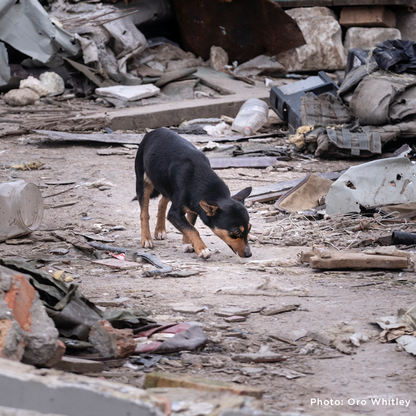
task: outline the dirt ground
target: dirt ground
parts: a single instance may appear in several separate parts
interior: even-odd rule
[[[140,237],[139,204],[131,201],[135,194],[134,149],[120,148],[127,154],[102,156],[96,153],[109,145],[49,144],[42,141],[38,135],[4,136],[0,140],[0,182],[22,179],[37,184],[44,196],[68,189],[73,185],[62,186],[46,185],[51,181],[75,181],[75,187],[64,193],[44,199],[45,205],[44,219],[41,227],[26,244],[0,244],[0,257],[18,256],[29,259],[49,258],[42,270],[51,271],[64,269],[71,275],[83,294],[93,301],[127,297],[124,307],[145,309],[159,322],[172,320],[201,322],[210,340],[202,355],[209,361],[185,367],[177,360],[158,365],[152,369],[191,374],[226,381],[232,381],[264,389],[264,410],[304,412],[311,415],[341,414],[398,415],[408,416],[416,413],[416,397],[415,357],[401,350],[396,343],[382,343],[378,340],[379,328],[371,323],[379,316],[395,315],[398,308],[407,309],[415,305],[415,286],[411,283],[397,283],[399,277],[412,278],[413,272],[390,271],[384,282],[385,272],[374,275],[373,271],[320,272],[296,263],[299,253],[307,247],[268,244],[252,241],[252,258],[240,259],[198,219],[197,225],[202,237],[213,253],[207,261],[199,260],[195,254],[183,253],[180,234],[168,223],[168,240],[155,241],[155,249],[147,250],[177,270],[198,270],[201,274],[186,278],[146,278],[142,276],[143,268],[126,271],[115,271],[91,263],[92,259],[66,243],[35,241],[35,237],[47,234],[52,230],[69,229],[79,233],[91,232],[95,224],[102,225],[101,235],[115,240],[110,245],[141,250]],[[229,169],[217,171],[233,192],[250,185],[254,188],[304,176],[306,172],[324,172],[347,168],[352,163],[343,161],[311,161],[300,158],[287,163],[294,169],[287,172],[271,172],[260,169]],[[347,355],[304,337],[292,345],[273,339],[270,334],[283,334],[291,339],[307,331],[324,332],[336,328],[339,333],[347,327],[366,335],[370,339],[354,349],[355,354]],[[265,364],[241,364],[230,359],[232,354],[238,352],[255,352],[264,344],[289,358],[285,362]],[[253,240],[278,223],[269,221],[266,215],[272,204],[255,204],[250,209]],[[224,319],[213,313],[226,305],[248,308],[252,311],[246,322],[226,325]],[[124,367],[112,370],[111,379],[141,387],[145,373]],[[269,278],[270,296],[228,295],[222,293],[226,287],[251,288],[259,285]],[[299,310],[267,317],[257,312],[263,307],[279,306],[300,304]],[[11,164],[41,159],[45,164],[42,170],[21,171],[10,169]],[[177,304],[203,306],[205,310],[195,315],[174,312],[172,308]],[[283,265],[259,270],[249,261],[276,259]],[[64,257],[71,258],[71,265],[62,263],[59,256],[49,253],[55,247],[67,247],[70,252]],[[111,183],[106,189],[89,188],[86,184],[103,179]],[[151,226],[155,225],[157,201],[151,201]],[[300,377],[291,379],[281,375],[288,370],[300,372]],[[371,398],[390,399],[390,404],[372,404]],[[332,400],[333,404],[313,404],[313,399]],[[257,373],[246,376],[248,367],[263,368]],[[411,400],[408,407],[395,404],[397,400]],[[362,284],[375,282],[380,284],[358,287]]]

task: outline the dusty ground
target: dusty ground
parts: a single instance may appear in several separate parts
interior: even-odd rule
[[[179,233],[168,223],[168,240],[155,242],[155,248],[151,252],[176,269],[201,271],[199,275],[187,278],[143,278],[141,269],[125,272],[115,271],[92,264],[87,256],[65,243],[34,242],[20,245],[0,244],[0,257],[18,256],[30,259],[50,256],[51,247],[70,247],[71,266],[61,263],[58,255],[43,270],[65,269],[73,276],[81,291],[93,301],[126,296],[130,299],[125,306],[146,309],[159,321],[172,319],[204,322],[206,332],[212,341],[202,354],[211,358],[209,363],[177,368],[161,363],[159,369],[242,383],[264,389],[264,409],[284,411],[297,410],[313,415],[329,414],[333,411],[375,415],[411,415],[416,413],[415,357],[397,349],[397,343],[383,344],[376,339],[380,329],[370,323],[378,316],[395,315],[397,308],[409,308],[415,305],[415,286],[410,283],[391,283],[399,278],[399,272],[393,272],[386,283],[371,286],[352,287],[370,282],[377,282],[385,276],[373,276],[368,272],[320,273],[302,265],[272,268],[262,272],[245,266],[251,260],[276,259],[293,265],[303,247],[252,243],[253,258],[241,259],[232,254],[228,247],[198,222],[202,237],[213,252],[209,261],[198,260],[196,255],[183,253]],[[101,224],[107,232],[101,234],[116,240],[112,245],[140,249],[139,204],[130,201],[134,195],[134,149],[126,155],[98,156],[96,151],[109,146],[62,144],[46,145],[33,135],[0,138],[0,183],[20,178],[39,185],[43,194],[48,195],[70,187],[46,185],[48,181],[75,180],[76,187],[65,193],[45,199],[44,220],[40,231],[68,228],[78,232],[90,231],[93,224]],[[248,185],[256,187],[304,176],[309,171],[324,172],[349,167],[347,162],[310,162],[300,159],[288,163],[295,168],[289,172],[267,172],[262,170],[232,169],[218,171],[234,192]],[[335,326],[350,326],[369,337],[370,341],[355,349],[356,354],[346,355],[313,341],[313,349],[304,355],[298,351],[311,340],[300,338],[294,346],[272,339],[269,335],[279,333],[291,337],[298,331],[326,331]],[[263,343],[289,357],[285,363],[254,365],[265,370],[253,376],[244,376],[245,365],[229,360],[233,352],[256,352]],[[213,314],[218,308],[231,305],[250,308],[253,312],[269,305],[281,306],[300,303],[300,310],[273,316],[251,313],[246,322],[224,327],[224,319]],[[221,294],[220,289],[226,287],[246,288],[260,284],[266,277],[281,290],[273,292],[281,296],[241,296]],[[250,208],[253,237],[258,237],[274,223],[267,222],[264,214],[271,205],[261,204]],[[114,369],[121,374],[113,379],[141,387],[145,373],[126,369]],[[45,162],[44,170],[12,171],[8,165],[37,159]],[[196,315],[186,315],[173,312],[172,305],[179,304],[205,306],[204,311]],[[371,404],[371,398],[410,400],[410,407]],[[84,183],[104,179],[115,185],[106,190],[89,189]],[[291,379],[277,375],[283,368],[302,372],[302,377]],[[340,401],[339,405],[311,405],[311,399]],[[153,227],[157,202],[153,200],[151,208]],[[244,338],[231,338],[225,335],[233,331]],[[290,290],[300,289],[303,296],[295,296]],[[66,202],[76,202],[69,206],[53,208]],[[120,225],[127,229],[115,231],[110,228]],[[401,276],[412,277],[411,273],[404,272]]]

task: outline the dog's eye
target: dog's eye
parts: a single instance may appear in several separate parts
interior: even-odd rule
[[[240,238],[241,236],[241,231],[236,231],[231,233],[230,232],[230,237],[234,239]]]

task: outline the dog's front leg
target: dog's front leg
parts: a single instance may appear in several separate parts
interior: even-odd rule
[[[207,247],[200,237],[199,233],[193,225],[192,221],[194,224],[197,216],[190,215],[188,220],[186,219],[184,209],[175,209],[173,203],[168,214],[168,219],[183,235],[183,244],[190,243],[197,254],[199,258],[207,259],[210,257],[210,253]]]

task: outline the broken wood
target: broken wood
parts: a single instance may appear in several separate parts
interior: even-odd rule
[[[314,251],[315,256],[310,256],[309,263],[312,268],[329,270],[344,269],[352,269],[356,270],[367,269],[398,269],[407,268],[409,263],[407,258],[401,257],[382,255],[371,255],[363,253],[345,252],[335,252],[337,251],[330,252],[331,257],[321,258],[318,252]]]

